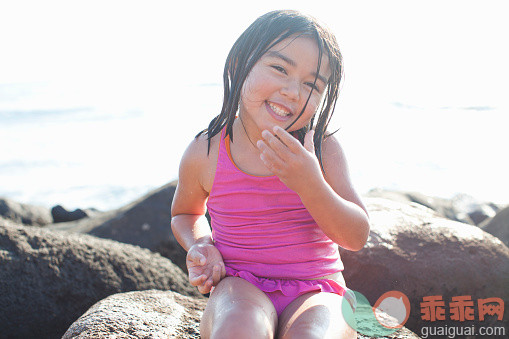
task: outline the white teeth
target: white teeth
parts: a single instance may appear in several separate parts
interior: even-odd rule
[[[288,112],[270,103],[269,104],[270,108],[278,115],[284,117],[290,115],[290,112]]]

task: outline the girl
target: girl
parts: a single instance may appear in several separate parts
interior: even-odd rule
[[[221,112],[187,148],[180,165],[179,180],[172,207],[172,230],[179,243],[186,249],[189,280],[202,293],[211,293],[199,328],[204,338],[310,338],[351,338],[357,335],[343,319],[340,307],[347,289],[341,273],[343,266],[338,253],[338,246],[355,251],[364,247],[369,231],[369,222],[366,210],[350,181],[345,158],[338,141],[325,132],[336,102],[342,71],[342,58],[334,36],[313,19],[294,11],[272,11],[258,18],[237,40],[229,53],[224,70],[224,100]],[[204,216],[207,208],[211,218],[212,233]]]

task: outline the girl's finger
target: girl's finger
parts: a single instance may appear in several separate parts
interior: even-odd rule
[[[205,265],[206,261],[206,259],[204,255],[196,251],[191,251],[193,252],[188,253],[187,258],[188,262],[188,266],[191,267],[197,266],[201,266]]]
[[[269,161],[274,162],[281,160],[280,158],[273,149],[266,144],[266,142],[259,140],[257,143],[257,145],[262,154],[264,154],[264,158]]]
[[[189,282],[190,280],[191,285],[195,286],[199,286],[203,284],[207,278],[207,276],[203,274],[197,277],[191,277],[190,275]]]
[[[198,285],[198,291],[203,294],[205,294],[209,292],[204,285],[200,285],[199,287]]]
[[[302,146],[300,142],[294,137],[289,133],[282,128],[278,126],[274,126],[273,131],[276,136],[280,138],[283,143],[294,153],[296,153],[296,154],[302,150]]]
[[[225,267],[224,263],[221,263],[221,279],[225,277],[226,275]]]
[[[304,141],[304,148],[308,151],[314,154],[315,153],[314,142],[314,130],[311,130],[306,133]]]
[[[260,155],[260,158],[268,169],[275,174],[279,173],[279,172],[283,165],[283,163],[280,158],[276,156],[272,151],[272,153],[263,151]]]
[[[213,286],[217,285],[221,279],[221,267],[219,264],[215,264],[213,268],[212,278]]]
[[[264,130],[262,133],[262,135],[265,140],[265,144],[273,150],[278,156],[284,160],[287,160],[288,156],[291,152],[291,150],[279,139],[268,131]]]
[[[200,292],[200,293],[204,294],[210,292],[211,288],[212,288],[213,284],[211,279],[208,280],[198,288]]]

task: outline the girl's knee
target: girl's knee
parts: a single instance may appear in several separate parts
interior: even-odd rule
[[[301,330],[303,329],[299,330],[293,330],[289,331],[280,337],[280,339],[323,339],[323,334],[316,332],[318,331],[313,331],[312,329],[306,330]]]
[[[254,322],[245,322],[241,323],[233,321],[228,321],[224,323],[213,328],[210,338],[213,339],[223,339],[256,338],[268,338],[273,339],[275,334],[274,330],[267,326],[267,324],[260,323]]]
[[[340,320],[327,324],[319,321],[308,323],[304,323],[296,324],[285,331],[280,331],[284,333],[279,333],[279,338],[284,339],[340,339],[352,339],[357,338],[357,332],[353,329],[345,322]]]
[[[210,323],[206,324],[202,321],[200,328],[202,332],[202,337],[207,338],[273,338],[275,333],[275,325],[272,319],[266,313],[264,309],[251,300],[237,300],[232,303],[230,307],[226,307],[216,313]]]
[[[343,300],[341,296],[329,293],[309,293],[298,298],[287,307],[283,312],[280,318],[279,329],[279,334],[280,338],[290,339],[303,338],[340,338],[349,339],[358,337],[356,331],[352,329],[344,319],[340,306]]]
[[[325,334],[321,331],[311,328],[306,329],[294,330],[289,331],[279,338],[284,339],[322,339],[333,338],[338,339],[336,338],[347,339],[353,339],[357,338],[357,332],[350,328],[346,328],[339,332],[335,331],[332,333],[325,333]]]

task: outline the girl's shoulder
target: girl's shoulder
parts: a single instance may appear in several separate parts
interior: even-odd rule
[[[329,184],[333,181],[349,181],[348,174],[348,167],[347,162],[343,148],[340,143],[337,137],[333,134],[328,136],[323,140],[322,145],[322,161],[327,180]]]
[[[199,161],[204,161],[215,153],[217,156],[220,138],[220,134],[214,135],[209,142],[209,137],[206,131],[200,134],[193,139],[189,144],[186,150],[184,155],[192,158]]]
[[[330,134],[326,137],[325,137],[322,143],[322,156],[324,160],[332,160],[332,162],[339,160],[344,161],[344,152],[342,147],[338,139],[335,134]]]
[[[209,144],[208,134],[204,132],[192,140],[187,147],[181,160],[179,173],[183,173],[192,174],[198,180],[205,191],[210,193],[217,165],[217,161],[219,149],[220,133],[210,138],[210,147]]]
[[[338,139],[335,135],[330,135],[324,139],[322,146],[322,157],[325,176],[326,180],[336,193],[345,199],[356,204],[368,213],[366,208],[361,199],[359,194],[356,191],[350,177],[349,168],[345,153]]]

